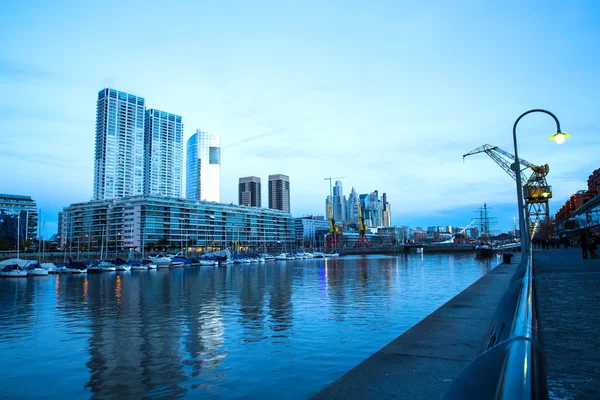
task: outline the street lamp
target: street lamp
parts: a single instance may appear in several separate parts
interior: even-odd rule
[[[513,134],[514,146],[515,162],[512,167],[516,175],[517,194],[521,245],[522,254],[528,252],[528,244],[527,225],[525,218],[521,172],[520,161],[518,155],[516,131],[517,124],[525,116],[529,114],[539,112],[544,113],[552,117],[556,124],[556,133],[549,138],[559,144],[561,144],[571,135],[566,133],[561,132],[559,119],[552,113],[543,109],[533,109],[523,113],[518,117],[513,126]]]

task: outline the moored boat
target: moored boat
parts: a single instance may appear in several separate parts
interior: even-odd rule
[[[0,271],[0,277],[27,277],[28,273],[25,269],[17,264],[8,264],[10,265],[5,265]]]
[[[36,262],[30,262],[25,268],[29,276],[47,276],[49,272],[45,269],[41,268],[39,264]]]

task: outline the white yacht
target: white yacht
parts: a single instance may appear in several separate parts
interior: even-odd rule
[[[0,277],[27,277],[28,273],[25,269],[17,264],[8,264],[10,265],[5,265],[0,271]]]
[[[103,272],[109,272],[116,271],[116,266],[113,264],[107,261],[101,261],[98,265],[99,269],[100,267]]]
[[[145,265],[141,264],[139,265],[132,265],[130,266],[130,270],[134,271],[135,270],[147,270],[148,268],[148,264]]]
[[[314,252],[313,255],[314,258],[325,258],[325,256],[323,252]]]
[[[52,274],[58,272],[57,269],[56,265],[52,263],[42,263],[40,267],[48,271],[48,273]]]
[[[273,256],[269,254],[266,253],[262,255],[262,257],[264,260],[265,261],[274,261],[276,258]]]
[[[45,269],[40,267],[40,265],[36,262],[33,263],[31,263],[25,268],[27,271],[28,275],[33,276],[47,276],[49,271]]]
[[[122,264],[115,267],[116,272],[117,271],[130,271],[131,269],[131,267],[126,264]]]
[[[149,257],[149,258],[152,262],[152,263],[156,264],[158,268],[168,268],[171,263],[171,258],[169,257],[164,256],[160,254],[155,257]]]
[[[285,253],[281,253],[280,255],[276,256],[275,255],[275,260],[287,260],[289,259],[287,254]]]

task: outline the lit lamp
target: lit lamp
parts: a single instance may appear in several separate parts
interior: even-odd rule
[[[519,225],[521,240],[521,251],[525,254],[528,250],[528,239],[527,229],[529,228],[525,220],[525,212],[523,196],[523,188],[520,170],[520,162],[518,152],[516,128],[520,120],[525,116],[532,113],[544,113],[552,117],[556,124],[556,133],[549,138],[559,144],[561,144],[571,135],[561,132],[559,120],[554,114],[549,111],[542,109],[532,109],[521,114],[517,119],[513,125],[513,136],[515,160],[514,167],[514,171],[516,171],[516,181],[517,197],[519,216]],[[542,199],[546,199],[551,198],[551,191],[549,187],[547,188],[536,188],[537,193],[527,193],[526,195],[530,201],[538,202]]]
[[[561,132],[559,129],[555,134],[549,137],[550,140],[554,140],[557,144],[562,144],[570,135],[571,134]]]

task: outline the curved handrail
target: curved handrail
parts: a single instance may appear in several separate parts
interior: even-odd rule
[[[531,246],[516,271],[511,285],[498,306],[497,315],[506,315],[507,306],[514,307],[511,328],[508,333],[502,333],[502,325],[511,321],[502,321],[496,320],[496,331],[501,338],[493,338],[488,349],[470,364],[457,378],[446,394],[445,399],[473,399],[492,398],[501,400],[526,399],[548,399],[548,393],[545,369],[545,357],[543,349],[539,342],[533,257]]]

